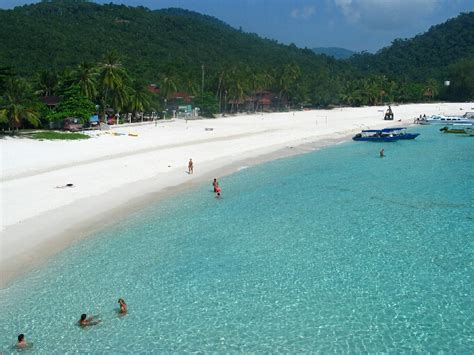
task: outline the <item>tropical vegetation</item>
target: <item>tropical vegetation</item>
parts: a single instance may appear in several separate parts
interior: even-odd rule
[[[0,53],[0,124],[9,129],[25,127],[45,126],[68,117],[75,117],[85,121],[96,112],[103,118],[111,114],[127,115],[130,120],[140,119],[147,112],[162,113],[179,92],[191,98],[203,116],[210,117],[214,114],[263,110],[261,96],[266,92],[272,101],[272,109],[285,110],[306,107],[329,107],[339,105],[378,105],[395,102],[414,102],[438,100],[469,100],[474,98],[474,13],[462,14],[411,39],[400,39],[375,54],[361,53],[344,60],[314,53],[311,49],[286,45],[235,29],[215,18],[180,9],[152,11],[146,8],[111,4],[100,5],[84,0],[44,0],[39,4],[21,6],[11,10],[0,10],[2,49]],[[444,81],[450,81],[450,86],[443,86]],[[60,102],[53,105],[47,102]]]

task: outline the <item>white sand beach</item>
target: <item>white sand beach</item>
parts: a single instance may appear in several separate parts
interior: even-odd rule
[[[247,115],[214,119],[161,121],[126,127],[120,126],[109,131],[125,135],[114,135],[96,130],[92,139],[77,141],[40,141],[21,138],[5,138],[1,140],[1,190],[0,287],[5,287],[9,281],[38,264],[45,262],[49,257],[96,230],[117,222],[132,212],[162,197],[235,171],[242,167],[284,156],[301,153],[318,147],[346,140],[361,129],[378,128],[411,124],[421,114],[436,114],[459,115],[472,110],[474,103],[441,103],[393,106],[395,121],[383,121],[383,114],[388,106],[304,111]],[[194,175],[186,174],[189,157],[194,160]],[[73,187],[57,188],[72,183]]]

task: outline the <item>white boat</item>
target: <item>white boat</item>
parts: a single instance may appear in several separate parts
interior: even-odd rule
[[[449,124],[474,124],[474,118],[468,118],[471,117],[466,114],[463,116],[450,116],[438,115],[434,115],[423,120],[418,123],[425,125],[440,124],[446,125]]]

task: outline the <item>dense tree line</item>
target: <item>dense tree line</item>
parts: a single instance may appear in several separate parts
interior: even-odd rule
[[[410,39],[397,39],[389,46],[380,50],[375,54],[364,53],[352,56],[348,61],[364,73],[379,73],[394,76],[400,76],[415,80],[422,81],[431,78],[439,80],[446,80],[450,75],[449,66],[464,58],[474,58],[474,12],[460,14],[458,17],[449,20],[442,24],[431,27],[426,33],[418,35]]]
[[[121,5],[99,5],[83,0],[51,0],[33,5],[27,5],[10,10],[0,10],[0,36],[2,43],[0,54],[0,121],[9,123],[11,128],[48,122],[71,116],[85,118],[98,107],[102,116],[108,111],[137,115],[144,112],[163,110],[163,101],[179,90],[195,97],[195,103],[209,113],[234,112],[242,108],[239,104],[257,92],[269,91],[277,98],[279,109],[302,107],[325,107],[333,105],[376,105],[391,102],[417,102],[437,99],[468,100],[474,98],[474,54],[473,13],[463,14],[410,40],[398,40],[375,55],[363,53],[344,61],[316,54],[311,50],[288,46],[237,30],[214,18],[179,9],[152,11],[143,7],[129,7]],[[50,111],[38,98],[59,95],[62,103]],[[160,88],[160,95],[151,95],[145,87],[153,82]],[[451,80],[451,87],[442,87],[443,80]]]

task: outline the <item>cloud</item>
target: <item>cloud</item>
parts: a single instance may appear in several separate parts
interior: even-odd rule
[[[377,30],[391,30],[406,26],[410,26],[412,23],[432,14],[440,4],[441,0],[334,0],[335,5],[339,8],[349,23],[359,23],[370,29]]]
[[[314,15],[316,11],[315,7],[313,6],[304,6],[306,7],[299,8],[295,8],[290,12],[290,16],[293,18],[298,19],[308,19]]]

